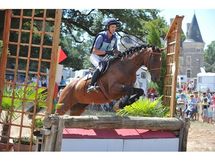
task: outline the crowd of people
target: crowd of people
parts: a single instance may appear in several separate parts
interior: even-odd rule
[[[180,117],[185,118],[185,117],[190,118],[193,120],[203,121],[204,122],[211,123],[215,123],[215,92],[210,92],[209,90],[206,92],[189,91],[187,92],[182,89],[180,89],[177,91],[176,98],[176,110]]]
[[[46,87],[48,86],[48,82],[45,76],[40,77],[40,76],[38,77],[37,75],[33,75],[33,76],[28,78],[27,82],[28,84],[33,83],[39,84],[38,85],[38,87]],[[17,78],[16,84],[17,82],[17,84],[21,84],[25,83],[25,76],[22,76],[18,75]],[[14,78],[11,74],[7,79],[6,77],[6,81],[9,83],[14,82]]]

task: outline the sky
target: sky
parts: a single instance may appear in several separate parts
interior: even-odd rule
[[[170,18],[174,18],[176,15],[183,16],[184,16],[184,18],[182,22],[182,28],[185,34],[187,31],[187,23],[191,23],[194,13],[195,13],[200,30],[203,40],[205,43],[205,48],[213,41],[215,41],[215,8],[213,9],[161,9],[161,11],[160,15],[164,17],[168,23],[169,25],[170,21]]]

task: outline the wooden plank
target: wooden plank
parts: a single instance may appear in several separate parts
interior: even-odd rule
[[[173,53],[167,53],[167,56],[171,56],[175,54],[175,52],[171,52]]]
[[[173,86],[171,85],[164,85],[164,87],[171,88]]]
[[[51,61],[50,67],[49,80],[49,84],[48,88],[49,88],[48,92],[47,103],[47,112],[50,113],[52,112],[53,107],[53,103],[55,82],[56,72],[58,60],[58,50],[59,42],[60,30],[62,14],[62,10],[56,10],[56,14],[55,19],[56,19],[54,25],[54,32],[52,48]]]
[[[178,64],[180,48],[180,40],[181,28],[183,17],[184,16],[179,16],[177,15],[173,21],[168,32],[166,37],[167,43],[167,62],[166,60],[167,71],[165,76],[164,87],[164,94],[169,88],[171,91],[171,97],[170,102],[164,102],[165,105],[170,106],[170,116],[172,117],[174,116],[175,108],[176,87],[177,83],[178,68]],[[168,78],[166,77],[171,78],[171,82],[170,82],[165,78]]]
[[[100,129],[107,129],[118,128],[116,129],[127,128],[127,129],[131,128],[155,130],[178,130],[182,127],[183,123],[183,121],[177,118],[172,118],[144,117],[134,117],[130,116],[128,117],[108,116],[62,116],[65,122],[65,128],[84,128],[89,129],[93,128]]]
[[[63,136],[64,123],[64,119],[60,118],[59,121],[57,134],[55,143],[55,147],[54,151],[61,151],[62,140]]]
[[[36,58],[30,58],[30,55],[29,57],[25,57],[19,56],[19,59],[25,60],[29,60],[38,61],[40,60],[44,62],[49,62],[50,64],[51,60],[47,59],[44,59],[40,58],[42,59]],[[16,58],[16,56],[10,55],[9,54],[8,58]],[[26,71],[28,71],[27,68]]]
[[[5,70],[7,62],[8,51],[9,35],[9,31],[11,20],[12,10],[6,10],[5,13],[4,29],[3,34],[3,46],[0,65],[0,105],[1,105],[2,99],[4,87],[5,77]],[[0,113],[2,109],[1,110],[1,106],[0,107]]]
[[[171,33],[175,33],[173,32],[175,29],[175,25],[174,24],[178,25],[177,24],[178,19],[183,19],[184,16],[182,16],[176,15],[176,16],[171,25],[168,32],[167,33],[166,38],[164,39],[168,39],[168,37],[169,37],[173,34]]]
[[[188,135],[190,124],[190,123],[189,119],[185,119],[184,124],[180,130],[179,135],[179,151],[186,151],[187,149],[187,141]]]
[[[177,27],[177,31],[178,31],[176,34],[176,43],[177,41],[175,48],[175,54],[174,59],[175,67],[173,73],[174,73],[172,81],[172,88],[171,92],[172,94],[172,98],[170,102],[170,116],[174,117],[173,116],[175,111],[176,105],[176,100],[175,102],[176,94],[177,79],[178,73],[179,60],[180,44],[181,28],[182,24],[183,16],[182,17],[178,17],[178,19],[177,23],[175,22]]]
[[[170,96],[166,95],[162,97],[171,98],[171,96]]]
[[[171,41],[173,42],[170,42],[166,45],[172,45],[176,44],[176,41]]]
[[[16,45],[28,46],[30,44],[26,43],[21,43],[13,42],[9,42],[9,44]],[[52,47],[53,46],[43,45],[43,48],[47,48],[51,49]],[[34,44],[30,45],[33,47],[37,47],[40,48],[40,45]]]

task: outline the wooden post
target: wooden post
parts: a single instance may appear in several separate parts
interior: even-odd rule
[[[9,40],[9,36],[10,30],[9,32],[11,20],[12,10],[6,10],[5,15],[4,27],[3,36],[3,48],[0,63],[0,104],[1,105],[2,99],[4,87],[5,75],[5,70],[7,62],[8,48]],[[1,112],[1,106],[0,107],[0,114]]]
[[[51,62],[50,66],[51,66],[49,73],[49,83],[48,88],[49,88],[48,92],[47,103],[47,111],[50,115],[51,114],[53,107],[53,103],[54,91],[55,83],[56,69],[58,61],[58,52],[59,40],[60,30],[62,14],[62,10],[56,10],[56,17],[54,27],[55,25],[54,31],[53,42],[52,46],[53,45],[51,57]]]
[[[178,64],[179,58],[180,46],[180,42],[181,28],[183,17],[185,16],[179,16],[177,15],[172,23],[170,28],[168,32],[166,37],[167,43],[167,71],[170,73],[166,73],[164,84],[164,104],[170,106],[170,116],[173,117],[174,115],[176,103],[175,104],[176,92],[177,79],[178,71],[179,62]]]
[[[57,132],[56,140],[55,143],[55,147],[54,151],[61,151],[62,140],[63,136],[64,123],[64,119],[62,118],[60,118],[59,121]]]
[[[44,136],[44,142],[45,146],[44,147],[44,151],[54,151],[55,149],[55,144],[58,130],[56,129],[58,129],[59,121],[59,117],[56,115],[52,115],[52,117],[46,117],[44,120],[44,128],[47,129],[45,130],[50,129],[50,133],[46,133],[48,134]]]
[[[179,151],[186,151],[187,149],[187,141],[190,124],[190,120],[189,119],[185,119],[185,120],[181,129],[180,128],[179,139]]]

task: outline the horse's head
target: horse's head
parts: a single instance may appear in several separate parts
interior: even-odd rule
[[[151,78],[153,82],[158,82],[160,79],[161,67],[162,63],[161,56],[161,50],[159,49],[154,49],[148,48],[147,50],[147,54],[146,65],[151,75]]]
[[[132,54],[134,59],[135,65],[136,63],[138,67],[141,65],[145,65],[148,69],[151,75],[151,77],[152,81],[156,82],[160,80],[161,66],[162,63],[161,58],[161,51],[163,50],[157,49],[153,48],[155,47],[150,47],[146,45],[140,45],[142,46],[133,47],[129,48],[129,49],[122,53],[120,53],[119,57],[127,56],[128,55],[132,56]]]

